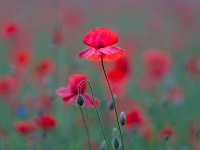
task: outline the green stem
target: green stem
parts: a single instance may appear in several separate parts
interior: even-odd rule
[[[123,149],[125,149],[125,147],[122,134],[120,126],[119,121],[117,110],[117,107],[115,102],[113,93],[108,79],[107,76],[104,65],[102,55],[101,56],[101,62],[104,74],[109,87],[110,92],[112,97],[112,99],[114,106],[115,113],[118,127],[118,129],[120,133],[120,135],[122,142]]]
[[[80,96],[80,88],[82,84],[82,83],[87,82],[89,84],[91,93],[92,95],[92,99],[94,103],[95,107],[95,110],[100,124],[103,135],[107,145],[108,149],[109,150],[110,150],[110,147],[107,139],[105,133],[103,125],[101,120],[100,115],[98,111],[98,109],[95,101],[94,98],[93,90],[91,85],[89,81],[87,80],[82,80],[79,85],[78,89],[78,93]]]
[[[89,132],[86,121],[84,115],[84,113],[81,106],[79,106],[82,118],[82,119],[84,123],[85,128],[88,139],[89,145],[89,149],[92,150],[91,142]]]

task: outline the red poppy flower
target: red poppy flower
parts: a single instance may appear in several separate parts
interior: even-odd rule
[[[126,114],[126,125],[127,125],[131,126],[136,127],[140,125],[144,125],[143,124],[148,122],[147,118],[144,117],[140,108],[139,107],[135,107],[131,112]]]
[[[186,65],[186,70],[191,73],[195,75],[200,75],[200,57],[194,56],[195,57],[191,57],[188,61]]]
[[[4,37],[8,37],[12,36],[17,33],[19,29],[18,25],[14,22],[12,22],[7,24],[6,24],[3,29],[3,33]]]
[[[17,132],[19,132],[21,134],[27,134],[32,132],[35,128],[33,124],[29,121],[18,121],[20,122],[16,122],[14,125],[15,128]]]
[[[43,129],[47,130],[50,129],[57,127],[56,126],[56,120],[53,116],[49,115],[45,115],[41,116],[35,119],[36,124]]]
[[[147,51],[143,54],[143,60],[147,70],[147,75],[148,73],[151,77],[156,78],[160,78],[167,74],[170,68],[170,64],[171,60],[168,54],[162,50],[160,49],[151,49]]]
[[[63,97],[63,101],[67,103],[68,102],[74,102],[76,105],[76,99],[78,95],[78,87],[81,81],[86,79],[86,76],[79,74],[75,74],[71,76],[70,76],[68,80],[69,80],[69,85],[66,87],[60,87],[56,90],[56,94],[59,96]],[[90,94],[86,93],[85,94],[86,87],[86,83],[83,83],[80,90],[82,97],[83,95],[84,101],[84,106],[87,107],[94,107],[94,102],[93,104],[92,96]],[[95,101],[97,105],[99,104],[99,100],[96,98],[95,97]]]
[[[170,140],[174,140],[175,138],[175,133],[174,129],[172,125],[168,125],[166,126],[160,130],[159,135],[159,137],[163,139],[166,138],[167,135]]]
[[[183,90],[179,87],[172,87],[169,91],[169,100],[173,102],[178,103],[182,101],[184,97],[184,95]]]
[[[82,58],[87,58],[91,60],[100,60],[101,57],[101,55],[104,60],[114,60],[123,55],[124,51],[124,50],[121,49],[112,45],[118,42],[118,38],[117,34],[113,31],[107,28],[95,28],[88,32],[83,39],[83,43],[91,47],[79,53],[79,57]]]
[[[44,58],[46,59],[42,59],[37,65],[35,69],[36,73],[36,75],[40,77],[41,76],[45,76],[53,72],[54,70],[54,64],[53,60],[49,58]]]
[[[19,50],[15,52],[14,52],[13,56],[12,60],[13,59],[14,66],[18,69],[23,69],[27,67],[29,62],[30,62],[31,54],[30,50],[25,49],[21,49]]]
[[[19,83],[18,79],[15,78],[11,76],[7,76],[5,77],[1,77],[0,80],[0,96],[1,94],[4,95],[8,94],[18,89],[19,87]]]
[[[114,68],[110,69],[112,70],[107,71],[107,76],[113,89],[113,92],[118,95],[118,96],[123,94],[125,89],[126,81],[127,81],[130,68],[129,64],[127,60],[127,58],[122,57],[120,58],[115,61]],[[105,80],[105,77],[104,80],[105,84],[107,84]]]

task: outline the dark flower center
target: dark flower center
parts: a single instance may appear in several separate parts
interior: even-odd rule
[[[99,49],[104,47],[101,45],[100,44],[98,48],[99,48]]]

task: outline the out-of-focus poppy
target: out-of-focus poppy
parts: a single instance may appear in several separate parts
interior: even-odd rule
[[[79,93],[78,94],[78,89],[79,85],[82,80],[86,80],[86,76],[79,74],[75,74],[71,76],[70,76],[68,80],[69,80],[69,83],[67,87],[60,87],[56,90],[56,94],[59,96],[63,97],[63,101],[67,103],[68,102],[74,102],[76,105],[76,100]],[[89,107],[94,107],[94,103],[92,99],[92,96],[90,94],[86,93],[85,94],[86,87],[86,83],[83,83],[80,90],[80,94],[83,96],[84,100],[84,105],[82,106]],[[97,105],[99,104],[99,100],[96,98],[94,99]]]

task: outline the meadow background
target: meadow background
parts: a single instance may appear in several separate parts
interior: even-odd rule
[[[74,74],[84,74],[91,82],[95,96],[100,100],[99,109],[110,144],[113,138],[112,129],[117,126],[112,110],[108,108],[111,98],[103,74],[100,62],[96,62],[85,59],[80,59],[77,55],[88,47],[82,43],[83,36],[90,30],[97,27],[106,27],[115,31],[119,37],[119,41],[116,45],[125,50],[124,54],[126,73],[123,79],[119,78],[116,82],[117,88],[116,96],[119,113],[123,111],[128,115],[136,106],[147,120],[144,124],[136,121],[123,129],[124,139],[127,150],[200,150],[199,136],[200,114],[200,19],[200,0],[194,0],[106,0],[97,1],[87,0],[82,1],[62,0],[0,0],[0,104],[0,150],[26,150],[30,149],[43,150],[77,150],[88,149],[86,135],[78,106],[73,103],[63,103],[61,98],[54,93],[59,86],[68,86],[68,77]],[[158,79],[145,78],[146,68],[142,55],[150,49],[160,49],[168,54],[171,60],[171,65],[164,75]],[[48,130],[37,129],[27,135],[21,134],[15,129],[15,123],[24,120],[33,120],[44,113],[52,115],[56,121],[56,126]],[[103,139],[94,108],[83,108],[85,112],[94,150],[99,149]],[[28,50],[26,61],[21,64],[16,60],[17,52],[22,49]],[[43,68],[45,73],[42,73],[36,69],[40,61],[48,58],[47,68]],[[105,61],[106,70],[112,70],[116,65],[116,61]],[[165,134],[170,134],[168,142]],[[165,127],[167,131],[162,132]]]

